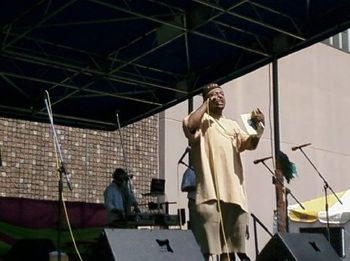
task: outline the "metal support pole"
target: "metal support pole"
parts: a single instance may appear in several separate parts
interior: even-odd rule
[[[280,145],[279,114],[279,103],[278,80],[278,61],[275,56],[272,63],[272,77],[273,89],[273,116],[274,122],[273,126],[274,130],[273,132],[274,136],[274,152],[276,161],[275,164],[275,177],[281,181],[275,183],[276,199],[276,203],[278,222],[278,232],[286,232],[286,207],[284,198],[283,185],[284,179],[283,181],[283,176],[282,172],[279,167],[277,160],[280,150]]]

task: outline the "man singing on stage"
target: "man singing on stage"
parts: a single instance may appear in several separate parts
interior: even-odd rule
[[[250,260],[246,254],[245,245],[245,237],[248,232],[248,209],[241,158],[239,154],[245,150],[252,150],[256,148],[263,132],[264,114],[257,108],[252,115],[253,119],[257,124],[257,135],[249,135],[240,128],[236,121],[228,119],[223,116],[223,111],[226,102],[223,90],[219,85],[212,83],[203,87],[203,104],[197,109],[184,118],[183,125],[185,136],[189,139],[193,154],[193,161],[196,173],[196,207],[200,216],[200,220],[203,224],[207,240],[206,244],[201,246],[203,253],[207,259],[212,255],[220,255],[221,260],[235,260],[235,252],[243,260]]]

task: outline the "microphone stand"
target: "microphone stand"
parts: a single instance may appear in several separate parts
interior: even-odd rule
[[[126,156],[125,154],[124,139],[121,131],[121,127],[119,119],[119,114],[120,113],[116,112],[116,116],[118,129],[119,134],[121,143],[123,158],[125,167],[125,171],[129,174],[128,172]],[[130,177],[128,176],[126,181],[129,192],[134,195],[133,188],[132,186]],[[125,208],[126,212],[125,214],[126,218],[128,218],[129,212],[129,196],[127,199],[127,202],[125,202]]]
[[[194,168],[190,166],[184,162],[183,161],[179,161],[178,164],[182,164],[190,169],[194,171]]]
[[[286,232],[289,232],[288,212],[288,195],[291,195],[292,197],[304,211],[305,209],[305,208],[302,204],[294,195],[289,188],[285,187],[283,183],[277,178],[276,177],[274,173],[263,160],[262,163],[269,171],[273,178],[273,181],[277,181],[284,189],[285,194],[286,206]]]
[[[49,105],[50,104],[49,99],[49,95],[47,91],[46,92],[46,97],[44,99],[49,118],[54,142],[55,151],[58,156],[59,161],[58,173],[59,171],[58,191],[59,195],[58,206],[58,228],[57,243],[58,257],[58,261],[61,261],[61,245],[62,223],[62,219],[61,214],[62,216],[63,196],[63,176],[64,176],[69,189],[72,191],[72,188],[68,173],[65,167],[63,157],[56,130],[54,126],[53,117],[52,111]]]
[[[328,183],[321,173],[320,173],[316,167],[310,159],[303,150],[302,148],[298,148],[302,153],[314,169],[317,173],[324,183],[324,187],[325,203],[326,219],[327,227],[326,225],[327,233],[327,238],[330,243],[330,233],[329,214],[328,199],[327,194],[328,194],[327,190],[330,189],[333,194],[338,201],[339,203],[343,205],[342,201],[341,201],[332,188]]]
[[[2,153],[2,148],[0,144],[0,167],[2,167],[2,156],[1,151]]]

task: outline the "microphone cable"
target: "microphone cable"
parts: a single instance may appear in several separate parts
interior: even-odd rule
[[[213,180],[215,188],[215,192],[216,196],[218,210],[220,218],[220,228],[222,232],[225,246],[225,248],[228,260],[228,261],[232,260],[230,258],[230,254],[228,250],[227,239],[225,232],[223,221],[222,213],[220,203],[220,192],[217,180],[218,180],[217,175],[216,166],[214,163],[214,171]],[[208,139],[209,159],[212,163],[213,161],[213,157],[211,145],[212,143],[210,137],[211,137],[209,134]],[[207,113],[210,118],[210,112],[209,99],[206,100],[207,104]],[[212,125],[212,123],[210,120],[209,122],[209,127],[213,126]],[[221,238],[217,239],[220,240],[220,239]]]
[[[63,192],[61,191],[62,200],[62,204],[68,228],[70,236],[72,240],[75,251],[77,254],[80,261],[82,261],[83,260],[81,256],[78,248],[76,242],[71,226],[69,217],[67,209]],[[57,177],[59,179],[59,170],[60,166],[58,154],[58,149],[56,143],[54,142],[55,153],[55,157],[57,169],[58,171],[56,171]],[[52,114],[52,108],[49,93],[46,89],[45,92],[47,96],[48,112],[51,116],[53,119]]]

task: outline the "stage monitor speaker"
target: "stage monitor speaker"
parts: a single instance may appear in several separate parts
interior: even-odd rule
[[[132,261],[140,260],[144,261],[185,260],[204,260],[199,247],[195,240],[194,236],[190,230],[165,230],[159,229],[155,230],[141,229],[143,230],[133,229],[104,229],[103,233],[98,241],[98,246],[93,256],[93,260],[99,261],[103,260]]]
[[[287,233],[283,234],[277,233],[266,245],[258,256],[256,261],[330,261],[330,260],[334,261],[341,260],[336,253],[324,236],[319,234],[313,234],[309,233],[305,234],[293,233]]]
[[[345,257],[345,234],[344,227],[331,227],[329,228],[330,236],[330,241],[329,241],[331,245],[334,249],[340,258],[341,257]],[[327,239],[328,235],[327,228],[325,227],[302,227],[304,228],[299,228],[300,233],[318,233],[324,235]]]
[[[27,261],[49,261],[49,253],[55,250],[55,248],[51,240],[47,239],[22,239],[17,241],[5,256],[3,261],[16,261],[20,260]]]

